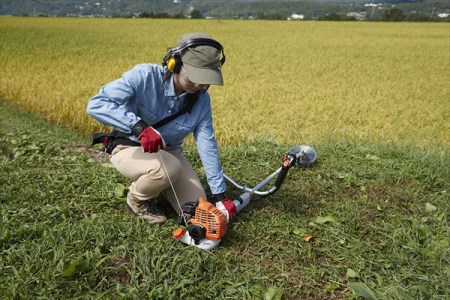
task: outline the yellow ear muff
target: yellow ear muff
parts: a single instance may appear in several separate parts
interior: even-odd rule
[[[167,61],[167,68],[169,72],[173,72],[176,66],[176,58],[175,60],[174,56],[171,56]]]

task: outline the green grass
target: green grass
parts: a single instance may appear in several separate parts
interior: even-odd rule
[[[35,299],[39,298],[220,299],[356,299],[359,294],[384,299],[448,299],[450,271],[449,250],[449,200],[450,156],[384,144],[361,144],[342,141],[331,141],[314,145],[319,155],[318,164],[308,170],[293,169],[280,190],[272,196],[254,200],[229,226],[229,231],[219,247],[210,252],[187,246],[175,240],[170,234],[178,226],[174,220],[174,214],[167,211],[170,218],[165,226],[156,228],[125,212],[122,186],[130,184],[105,162],[99,163],[94,160],[95,151],[88,147],[88,139],[62,127],[56,127],[0,101],[0,208],[1,214],[0,239],[0,298]],[[242,184],[254,185],[276,169],[282,156],[292,145],[277,144],[272,138],[257,139],[253,143],[221,148],[225,171]],[[195,168],[202,171],[195,149],[189,146],[185,151]],[[230,189],[231,195],[239,195],[239,191]],[[314,236],[307,242],[303,239],[307,235]]]

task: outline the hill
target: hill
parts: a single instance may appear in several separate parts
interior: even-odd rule
[[[390,8],[394,5],[402,9],[406,12],[412,12],[432,16],[442,13],[449,13],[450,9],[447,1],[443,0],[388,0],[374,6],[369,1],[359,0],[353,1],[331,0],[284,0],[280,1],[268,0],[240,0],[236,1],[218,0],[159,0],[155,1],[135,0],[27,0],[20,1],[8,0],[1,0],[0,15],[83,16],[109,17],[114,16],[129,17],[138,16],[144,12],[151,16],[164,17],[190,17],[194,11],[194,16],[212,18],[262,18],[285,19],[295,14],[302,15],[304,19],[316,19],[324,15],[331,13],[345,14],[352,13],[360,14],[361,18],[373,18],[380,17],[385,9]]]

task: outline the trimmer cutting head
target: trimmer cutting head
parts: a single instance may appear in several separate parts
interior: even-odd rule
[[[312,147],[305,145],[300,144],[293,147],[289,150],[288,155],[292,155],[295,156],[295,160],[294,165],[298,167],[305,168],[306,168],[314,164],[317,158],[317,153]]]

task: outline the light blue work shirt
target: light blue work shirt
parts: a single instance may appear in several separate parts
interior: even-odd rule
[[[176,95],[172,76],[164,81],[165,70],[161,65],[151,64],[141,64],[128,71],[120,78],[101,87],[100,91],[88,102],[87,113],[101,123],[125,133],[130,133],[133,126],[141,119],[151,125],[173,114],[182,109],[186,100],[187,93]],[[162,127],[157,128],[165,141],[167,150],[180,147],[188,134],[193,133],[200,158],[207,176],[208,184],[213,194],[223,193],[226,189],[212,122],[212,112],[209,92],[201,92],[198,97],[190,112],[183,114]],[[129,139],[139,142],[137,138],[133,136]]]

